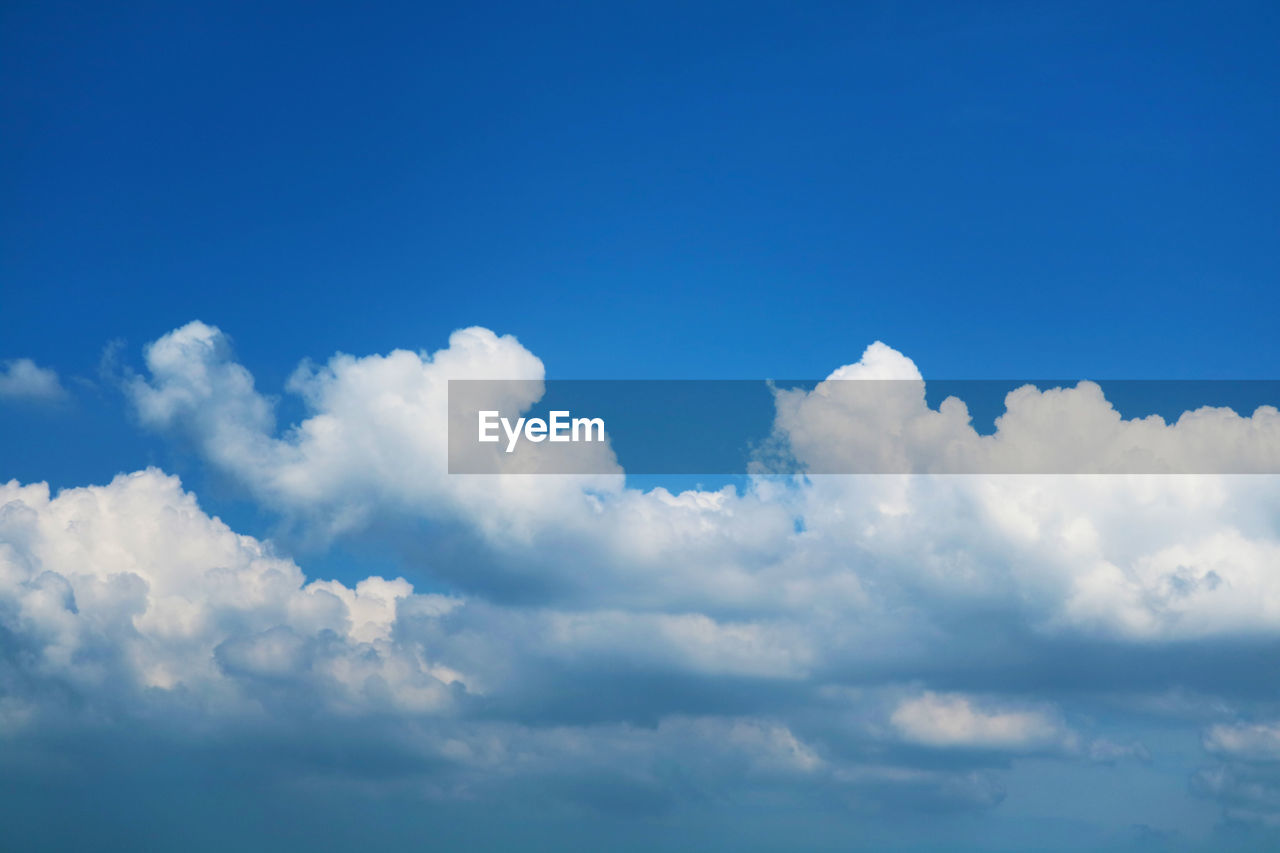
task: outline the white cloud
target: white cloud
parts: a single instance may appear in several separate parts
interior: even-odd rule
[[[328,538],[368,527],[414,541],[418,572],[459,592],[424,596],[406,579],[313,580],[266,542],[238,535],[203,511],[176,480],[153,469],[51,497],[44,486],[0,486],[0,619],[16,644],[2,664],[24,688],[0,705],[0,731],[41,725],[54,684],[103,714],[137,714],[166,701],[215,730],[245,717],[285,720],[385,721],[393,747],[470,773],[468,785],[493,775],[586,774],[671,760],[711,778],[805,779],[875,801],[877,791],[927,807],[992,807],[1004,791],[974,752],[1105,763],[1149,755],[1133,736],[1094,737],[1085,715],[1072,714],[1073,730],[1056,707],[1023,701],[1060,666],[1097,693],[1115,689],[1111,664],[1156,693],[1218,678],[1214,643],[1265,643],[1280,633],[1280,537],[1272,510],[1280,494],[1275,478],[1216,476],[885,476],[757,479],[745,490],[627,489],[621,476],[451,476],[446,473],[447,382],[451,378],[522,378],[540,384],[543,364],[514,339],[476,328],[457,332],[440,352],[334,357],[321,367],[302,366],[287,386],[308,406],[303,422],[279,431],[272,399],[259,391],[217,328],[193,322],[147,348],[147,375],[131,378],[128,391],[143,424],[193,437],[203,456],[290,523]],[[1114,425],[1103,401],[1085,387],[1016,401],[1007,454],[1053,452],[1055,423]],[[922,386],[906,382],[892,404],[916,426],[896,452],[945,454],[969,425],[961,410],[923,411]],[[824,448],[823,434],[848,427],[812,396],[779,400],[779,418],[801,455]],[[833,379],[919,378],[909,358],[878,344]],[[1227,728],[1206,738],[1206,748],[1224,757],[1246,734]],[[827,702],[827,687],[866,685],[852,706]],[[1144,654],[1167,665],[1163,682],[1137,662]],[[661,787],[660,774],[638,769],[628,782]],[[1198,668],[1180,665],[1189,646],[1210,655]],[[435,543],[468,536],[462,558]],[[506,407],[533,403],[537,387]]]
[[[329,535],[365,525],[369,519],[426,518],[460,525],[482,536],[510,573],[552,582],[599,606],[658,608],[676,613],[730,607],[773,613],[802,611],[901,614],[900,601],[924,608],[1006,607],[1037,631],[1168,639],[1280,630],[1280,582],[1267,568],[1280,553],[1280,536],[1263,508],[1280,494],[1274,477],[1134,475],[818,478],[792,486],[759,479],[746,493],[625,490],[619,476],[462,476],[445,474],[448,378],[502,377],[531,380],[502,387],[524,395],[502,406],[527,407],[540,392],[543,364],[514,339],[475,328],[454,333],[447,348],[431,355],[398,350],[386,356],[336,356],[323,368],[301,367],[288,387],[306,400],[310,416],[276,438],[271,400],[258,393],[217,329],[194,322],[161,338],[146,351],[150,378],[135,377],[129,388],[143,422],[183,429],[194,435],[208,458],[286,516]],[[826,382],[811,392],[778,392],[778,428],[804,462],[847,453],[880,454],[895,466],[905,459],[953,460],[970,451],[987,460],[1051,460],[1083,442],[1108,458],[1136,445],[1218,461],[1221,453],[1267,465],[1280,422],[1265,408],[1245,420],[1220,410],[1193,412],[1171,427],[1148,421],[1122,421],[1091,383],[1060,391],[1015,390],[995,437],[976,436],[959,401],[928,410],[919,372],[908,358],[877,342],[857,362],[832,372],[831,380],[892,380],[893,394],[864,399],[841,390],[863,382]],[[886,418],[903,427],[886,444]]]
[[[211,462],[242,480],[265,502],[285,512],[313,520],[330,533],[359,528],[380,508],[402,513],[447,515],[461,511],[498,536],[525,536],[541,514],[565,500],[583,501],[582,490],[617,491],[619,476],[544,479],[447,476],[448,379],[530,379],[509,385],[520,398],[492,400],[492,407],[510,410],[528,406],[542,391],[543,364],[512,338],[474,327],[453,333],[447,348],[432,354],[396,350],[384,356],[353,357],[339,353],[321,368],[304,362],[289,381],[289,390],[303,398],[313,414],[277,439],[272,401],[257,392],[251,374],[232,359],[229,341],[219,329],[195,321],[162,337],[145,350],[150,378],[134,377],[127,386],[142,423],[157,429],[181,428],[196,439]],[[515,470],[527,470],[539,446],[531,444],[525,453],[496,457]]]
[[[891,713],[890,721],[900,735],[908,741],[934,747],[1024,751],[1071,748],[1077,744],[1077,737],[1053,715],[1042,709],[983,707],[967,696],[926,693],[904,701]]]
[[[0,399],[27,400],[48,402],[63,399],[67,394],[59,380],[57,373],[53,369],[39,366],[28,357],[0,362]]]
[[[1221,724],[1213,726],[1206,732],[1204,740],[1206,750],[1217,755],[1251,761],[1280,761],[1280,722],[1273,722]]]
[[[959,397],[948,397],[934,410],[926,403],[926,382],[909,359],[879,342],[867,348],[860,362],[839,368],[813,389],[776,390],[775,438],[784,443],[804,469],[812,473],[1056,474],[1280,473],[1280,412],[1273,406],[1260,406],[1246,418],[1227,408],[1205,406],[1182,414],[1174,423],[1166,423],[1159,415],[1124,420],[1096,383],[1084,381],[1073,387],[1041,390],[1028,384],[1007,393],[994,435],[981,435],[973,428],[967,406]]]
[[[308,582],[294,562],[274,555],[269,545],[236,533],[204,513],[176,479],[153,469],[119,477],[107,486],[68,489],[52,497],[45,485],[21,486],[13,482],[0,487],[0,619],[19,647],[18,661],[28,677],[69,686],[92,702],[137,701],[152,689],[182,694],[207,713],[251,710],[258,700],[256,678],[280,677],[332,707],[346,710],[383,704],[420,710],[445,708],[450,702],[450,689],[434,675],[422,649],[398,647],[389,636],[396,601],[413,594],[406,581],[368,578],[351,590],[335,582]],[[424,597],[441,614],[458,603],[438,596]],[[370,677],[386,688],[374,696],[369,690]]]

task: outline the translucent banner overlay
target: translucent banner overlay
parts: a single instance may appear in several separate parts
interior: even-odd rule
[[[833,379],[817,381],[745,380],[449,380],[449,470],[451,474],[706,475],[777,474],[1245,474],[1280,473],[1280,380],[999,380]]]

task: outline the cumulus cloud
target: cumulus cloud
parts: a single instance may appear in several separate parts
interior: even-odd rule
[[[57,374],[53,369],[40,366],[27,357],[0,362],[0,401],[5,399],[50,402],[60,400],[66,397],[66,392],[61,384]]]
[[[1074,386],[1040,389],[1028,383],[1008,393],[993,435],[978,434],[964,400],[950,395],[935,410],[926,403],[926,382],[910,359],[878,342],[867,348],[859,362],[838,369],[811,390],[776,389],[775,443],[782,441],[802,470],[817,474],[886,473],[988,474],[1151,474],[1280,473],[1280,410],[1265,404],[1245,418],[1230,408],[1205,406],[1184,413],[1172,424],[1157,415],[1125,420],[1094,382],[1082,381]]]
[[[44,484],[0,486],[0,628],[7,638],[0,677],[8,685],[0,734],[22,740],[51,727],[161,718],[181,738],[230,737],[249,721],[322,728],[326,737],[371,739],[401,754],[418,772],[476,790],[497,790],[520,779],[563,780],[562,795],[591,805],[604,782],[659,795],[665,783],[656,768],[675,762],[707,790],[794,784],[799,779],[857,799],[902,797],[938,808],[988,807],[999,801],[992,779],[966,769],[930,770],[876,760],[874,771],[807,738],[785,719],[804,706],[768,708],[769,684],[804,683],[816,662],[814,638],[795,624],[718,620],[705,614],[505,608],[463,597],[419,593],[403,578],[368,577],[351,586],[332,580],[309,580],[293,561],[275,554],[269,543],[238,534],[204,511],[176,479],[152,468],[100,485],[51,493]],[[651,728],[627,722],[634,708],[584,725],[563,709],[537,725],[521,721],[539,692],[576,691],[583,703],[618,670],[633,678],[689,679],[688,684],[752,686],[760,698],[719,699],[697,712],[677,695],[654,698]],[[379,734],[364,730],[362,720],[379,720]]]
[[[518,396],[489,400],[494,409],[517,410],[529,406],[542,392],[543,364],[510,336],[499,336],[481,327],[455,331],[446,348],[431,354],[396,350],[384,356],[353,357],[339,353],[322,366],[303,363],[289,380],[288,390],[298,395],[313,414],[277,438],[273,402],[258,392],[250,372],[233,360],[230,342],[220,329],[195,321],[164,336],[145,349],[150,378],[135,377],[126,385],[141,422],[156,429],[179,429],[196,440],[210,461],[243,481],[264,503],[306,518],[331,533],[360,528],[378,509],[419,514],[465,513],[484,523],[495,536],[523,535],[544,510],[587,490],[617,491],[620,477],[554,478],[532,481],[526,478],[456,477],[447,476],[448,383],[450,379],[527,379],[507,386]],[[536,454],[532,451],[498,459],[518,471],[536,471]]]
[[[447,348],[431,355],[398,351],[385,356],[335,356],[325,368],[302,367],[289,384],[311,411],[305,420],[276,437],[272,405],[232,356],[222,332],[194,322],[161,338],[146,351],[151,377],[136,377],[129,388],[142,420],[158,428],[182,428],[194,435],[209,459],[289,517],[305,519],[328,535],[365,526],[374,514],[450,521],[485,541],[501,583],[520,575],[568,594],[669,608],[813,606],[840,601],[854,607],[875,607],[867,585],[873,581],[880,595],[904,594],[946,605],[1015,606],[1037,630],[1180,637],[1276,630],[1280,593],[1266,568],[1280,552],[1274,525],[1258,504],[1276,495],[1274,478],[1212,476],[1019,476],[816,478],[799,488],[758,480],[748,491],[666,493],[625,489],[620,476],[462,476],[445,474],[448,378],[514,378],[532,381],[496,385],[524,396],[494,403],[517,410],[535,401],[544,366],[514,339],[476,328],[454,333]],[[1123,421],[1092,385],[1057,391],[1015,390],[995,436],[977,436],[960,401],[948,400],[937,412],[926,407],[920,373],[909,359],[881,343],[810,392],[778,392],[777,428],[805,464],[836,455],[883,456],[895,466],[907,458],[947,458],[960,445],[1011,459],[1052,460],[1065,440],[1105,445],[1123,456],[1135,442],[1156,452],[1228,452],[1262,465],[1277,446],[1274,412],[1261,408],[1248,420],[1214,409],[1221,431],[1199,415],[1172,426]],[[894,394],[875,393],[873,403],[831,389],[888,382]],[[545,558],[570,552],[573,562]]]
[[[562,597],[688,612],[744,607],[765,612],[860,612],[892,632],[901,601],[954,614],[995,607],[1011,611],[1030,631],[1139,638],[1188,638],[1277,630],[1280,592],[1267,568],[1279,554],[1274,522],[1263,508],[1277,495],[1275,478],[1219,476],[1018,476],[818,478],[795,485],[757,479],[747,491],[669,493],[624,489],[620,477],[470,477],[444,474],[447,381],[451,378],[521,377],[540,382],[543,364],[513,339],[475,328],[455,333],[448,348],[431,355],[398,351],[386,356],[336,356],[323,370],[304,365],[289,385],[309,406],[309,417],[276,437],[270,401],[232,358],[221,331],[195,322],[165,336],[147,349],[150,378],[136,377],[130,389],[144,423],[192,431],[209,459],[286,515],[310,519],[330,533],[361,527],[373,513],[450,521],[484,540],[494,584],[530,577]],[[946,448],[969,442],[1021,458],[1052,458],[1057,435],[1088,443],[1121,433],[1144,443],[1148,427],[1180,447],[1219,446],[1265,462],[1274,414],[1260,408],[1243,427],[1230,419],[1214,442],[1195,440],[1185,418],[1172,427],[1122,421],[1091,385],[1057,391],[1015,390],[996,436],[976,436],[958,400],[928,410],[919,371],[909,359],[881,343],[810,392],[778,392],[778,427],[801,459],[859,451],[864,442],[894,453],[948,455]],[[848,412],[828,387],[894,382],[892,400],[877,393],[875,411]],[[857,628],[835,627],[823,645],[855,654]],[[883,418],[917,426],[894,433],[904,443],[895,450],[883,442]],[[463,587],[483,583],[485,574],[449,576]],[[1255,430],[1253,443],[1230,441],[1236,428]],[[501,405],[528,406],[537,388]]]
[[[1094,768],[1153,757],[1138,731],[1094,721],[1123,702],[1130,719],[1186,720],[1156,700],[1180,690],[1215,724],[1203,747],[1240,779],[1251,772],[1232,750],[1260,749],[1265,734],[1234,729],[1236,708],[1256,701],[1257,655],[1280,637],[1278,489],[1273,477],[1000,475],[755,478],[746,487],[676,492],[628,488],[621,474],[525,477],[536,456],[487,476],[447,474],[448,380],[462,378],[524,378],[522,397],[494,404],[519,410],[536,402],[543,364],[513,338],[474,328],[458,332],[436,353],[401,351],[301,366],[284,390],[303,400],[304,419],[280,429],[273,397],[260,391],[218,328],[191,322],[146,348],[146,373],[129,379],[128,394],[144,426],[190,437],[205,459],[293,528],[314,532],[320,541],[361,531],[398,544],[404,578],[311,579],[269,542],[239,535],[206,514],[175,479],[153,469],[52,496],[41,484],[0,488],[0,623],[7,635],[0,731],[30,731],[58,713],[134,717],[160,709],[189,725],[230,733],[246,720],[299,721],[380,743],[381,754],[400,756],[443,797],[529,780],[607,810],[625,801],[669,808],[672,765],[694,787],[816,790],[852,808],[993,808],[1005,799],[1003,769],[1033,757]],[[1022,457],[1056,453],[1061,423],[1100,424],[1109,448],[1136,439],[1087,385],[1061,392],[1018,392],[989,452]],[[905,383],[889,408],[912,427],[897,451],[943,459],[971,427],[957,403],[927,410],[914,363],[880,343],[831,379]],[[836,433],[858,446],[849,415],[816,390],[778,398],[778,422],[788,450],[811,461]],[[1186,440],[1183,422],[1158,427]],[[1201,793],[1237,789],[1204,780]],[[1268,413],[1250,422],[1266,438]],[[450,594],[420,594],[423,581]],[[1046,684],[1067,692],[1045,699]]]
[[[268,682],[338,710],[389,706],[424,710],[443,709],[451,703],[450,681],[420,650],[397,648],[389,632],[396,619],[396,602],[413,594],[404,580],[369,577],[351,589],[333,581],[307,583],[296,563],[275,555],[267,544],[235,533],[219,520],[205,515],[176,479],[153,469],[118,477],[106,486],[68,489],[53,497],[45,485],[0,485],[0,618],[8,638],[6,663],[12,674],[35,683],[64,686],[105,711],[165,695],[177,696],[205,712],[250,713],[265,701]],[[458,602],[439,596],[419,596],[418,614],[444,614]]]

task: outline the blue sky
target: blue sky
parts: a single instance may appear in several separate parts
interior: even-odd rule
[[[73,371],[91,371],[106,340],[122,337],[137,345],[194,317],[230,326],[244,358],[269,379],[283,378],[299,356],[432,345],[455,328],[479,322],[525,340],[558,377],[818,376],[878,337],[911,354],[927,374],[962,376],[1266,377],[1277,354],[1266,318],[1275,313],[1275,266],[1276,12],[1270,4],[1056,4],[882,4],[663,4],[287,6],[134,4],[107,13],[64,4],[9,4],[4,31],[4,263],[6,348]]]
[[[205,849],[440,845],[453,850],[477,834],[494,849],[587,849],[623,836],[639,850],[725,843],[760,849],[846,849],[851,836],[880,849],[1051,849],[1266,849],[1280,794],[1280,712],[1267,685],[1280,633],[1272,579],[1280,534],[1274,476],[1143,487],[902,487],[846,479],[773,491],[739,480],[674,497],[647,479],[471,489],[437,470],[431,388],[452,369],[597,379],[824,378],[843,365],[939,378],[1275,379],[1280,192],[1280,9],[1271,3],[1087,3],[211,4],[12,3],[0,12],[0,484],[0,638],[4,814],[27,845],[177,845],[192,826]],[[70,809],[86,819],[46,837],[47,816]],[[138,804],[172,797],[168,818]],[[422,415],[421,438],[394,413]]]

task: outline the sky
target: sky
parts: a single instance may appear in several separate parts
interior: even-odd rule
[[[450,475],[445,464],[446,384],[451,379],[869,379],[1276,380],[1280,199],[1280,10],[1272,3],[954,3],[94,4],[8,2],[0,11],[0,748],[0,841],[47,849],[539,849],[1268,850],[1280,844],[1280,715],[1273,670],[1280,643],[1280,487],[1274,475],[774,478],[638,476],[608,447],[591,476]],[[999,459],[1034,465],[1083,447],[1149,451],[1199,470],[1276,469],[1278,420],[1264,408],[1143,426],[1082,388],[1009,402]],[[805,465],[837,464],[870,422],[869,452],[924,459],[970,434],[931,399],[871,413],[834,408],[808,393],[779,400],[772,441]]]

